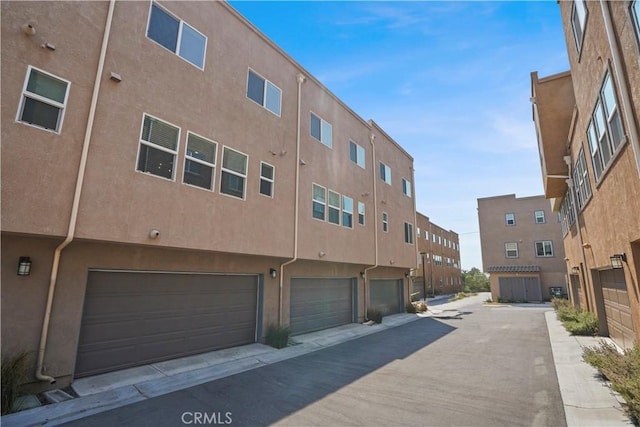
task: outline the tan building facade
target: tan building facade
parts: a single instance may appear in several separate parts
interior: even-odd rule
[[[577,1],[559,3],[566,40],[570,72],[539,78],[536,72],[532,73],[532,102],[546,195],[561,218],[566,256],[566,270],[570,280],[570,295],[574,304],[598,315],[600,335],[610,336],[622,347],[629,347],[640,338],[640,214],[640,149],[638,134],[640,103],[640,3],[636,1]]]
[[[542,196],[537,196],[517,198],[514,194],[477,199],[482,258],[484,272],[489,274],[493,300],[534,302],[550,300],[554,295],[566,295],[566,276],[561,229],[557,215],[551,212],[550,203]]]
[[[410,296],[408,273],[417,266],[413,158],[374,122],[363,120],[225,2],[7,2],[2,2],[2,354],[24,351],[33,354],[34,388],[41,388],[55,380],[61,387],[80,377],[262,340],[268,324],[287,326],[296,334],[364,320],[370,307],[388,314],[402,311]]]
[[[431,222],[428,217],[418,212],[416,215],[417,225],[418,267],[414,273],[412,299],[416,300],[424,298],[425,293],[428,297],[443,294],[450,294],[462,291],[463,285],[461,271],[459,237],[457,233],[451,230],[447,230]]]

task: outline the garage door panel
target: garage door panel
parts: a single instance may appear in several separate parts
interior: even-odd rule
[[[402,300],[402,281],[394,279],[390,279],[388,280],[371,280],[370,287],[370,307],[379,310],[384,315],[395,314],[403,311]]]
[[[292,335],[306,333],[346,324],[353,322],[353,279],[347,278],[296,278],[291,280],[290,311],[290,327]]]
[[[629,299],[624,274],[621,270],[609,269],[611,270],[601,270],[599,273],[607,324],[609,331],[609,336],[619,345],[624,348],[628,348],[632,346],[635,339],[635,335]]]
[[[75,376],[80,377],[238,345],[255,342],[258,280],[256,276],[229,276],[197,274],[151,273],[91,271],[88,280],[78,352]]]

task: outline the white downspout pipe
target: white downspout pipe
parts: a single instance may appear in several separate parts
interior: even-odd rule
[[[365,317],[367,312],[367,294],[366,290],[367,278],[367,272],[379,266],[379,258],[378,235],[378,219],[377,196],[376,160],[375,151],[375,145],[374,141],[376,136],[372,133],[370,136],[370,142],[372,149],[372,165],[373,187],[374,220],[374,253],[375,263],[374,265],[364,269],[364,307]]]
[[[84,179],[89,148],[100,87],[100,82],[103,71],[115,4],[115,0],[110,0],[108,12],[96,76],[94,84],[90,107],[77,177],[73,202],[67,235],[64,241],[55,249],[46,304],[39,347],[35,377],[41,381],[48,381],[51,385],[56,382],[55,378],[43,374],[45,355],[53,301],[57,280],[61,252],[74,238],[78,215],[80,198]]]
[[[281,327],[283,323],[283,300],[284,278],[284,267],[297,261],[298,257],[298,242],[299,220],[299,190],[300,160],[301,122],[301,90],[302,85],[305,80],[305,76],[300,72],[297,76],[298,91],[297,108],[296,152],[295,192],[294,217],[294,234],[293,238],[294,242],[293,254],[293,258],[285,262],[280,265],[279,280],[279,293],[278,324]]]
[[[624,117],[633,151],[635,156],[637,170],[640,175],[640,145],[637,127],[632,113],[633,109],[631,100],[624,75],[623,69],[615,33],[609,9],[605,0],[600,0],[608,42],[610,47],[613,63],[614,71],[621,97],[622,104],[624,109]]]

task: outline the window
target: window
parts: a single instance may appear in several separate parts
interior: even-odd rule
[[[18,112],[17,121],[60,133],[61,129],[70,83],[43,71],[37,69],[29,65],[23,89],[21,101]]]
[[[505,249],[506,257],[509,258],[517,258],[518,256],[518,247],[517,242],[507,242],[509,243],[505,243]]]
[[[195,29],[183,21],[172,15],[155,3],[152,3],[147,32],[147,37],[173,52],[187,61],[199,68],[204,69],[205,54],[207,38]]]
[[[353,199],[343,195],[342,198],[342,223],[344,227],[353,228]]]
[[[326,190],[325,188],[315,184],[313,184],[313,196],[312,213],[312,217],[324,221],[325,219],[326,195]]]
[[[245,183],[247,176],[247,164],[248,156],[242,153],[224,146],[223,150],[222,169],[220,193],[243,199],[245,198]]]
[[[329,190],[328,197],[329,195],[328,202],[329,207],[328,209],[329,213],[328,218],[328,222],[339,225],[340,223],[341,204],[340,203],[340,194],[333,191]]]
[[[404,239],[405,243],[413,244],[414,240],[413,233],[413,224],[404,222]]]
[[[581,149],[579,153],[578,158],[574,167],[573,175],[574,187],[576,198],[577,207],[580,211],[584,206],[591,195],[590,185],[586,167],[586,163],[583,149]]]
[[[328,147],[332,149],[332,127],[329,123],[315,115],[316,114],[311,113],[310,130],[310,135]]]
[[[281,103],[282,93],[280,89],[272,83],[257,74],[253,70],[249,69],[248,73],[247,92],[247,97],[262,106],[276,115],[280,117],[281,109]]]
[[[631,14],[634,25],[636,36],[639,43],[640,43],[640,1],[636,0],[635,0],[630,3],[630,14]]]
[[[216,158],[217,144],[190,132],[189,131],[187,138],[183,179],[183,183],[203,188],[209,190],[213,190],[213,183]]]
[[[365,169],[365,152],[364,148],[352,141],[349,141],[349,150],[350,160],[355,163],[362,168]]]
[[[403,194],[404,194],[409,197],[412,197],[412,193],[411,182],[403,178],[402,181],[402,186]]]
[[[545,212],[542,210],[538,210],[534,212],[535,223],[540,224],[545,223]]]
[[[380,178],[386,183],[390,185],[391,185],[391,171],[390,167],[381,162],[379,163],[380,167]]]
[[[621,144],[624,138],[624,134],[613,83],[610,75],[607,71],[587,132],[587,137],[589,142],[596,180],[599,180],[603,171],[611,161],[616,151]]]
[[[260,172],[260,186],[259,193],[266,196],[273,197],[274,183],[274,166],[261,161]]]
[[[571,194],[569,190],[565,194],[565,196],[561,206],[559,217],[561,224],[563,235],[564,236],[566,235],[575,221],[575,217],[573,209],[573,204]]]
[[[179,128],[145,114],[144,116],[139,148],[137,167],[137,171],[148,173],[168,179],[174,180],[174,165],[177,153],[180,130]]]
[[[382,227],[384,232],[388,232],[388,214],[385,212],[383,212],[382,215]]]
[[[428,240],[429,238],[429,234],[427,230],[424,230],[424,236],[425,240]]]
[[[365,204],[362,202],[358,202],[358,222],[359,224],[364,226],[365,224]]]
[[[421,231],[420,227],[416,227],[416,238],[419,239],[421,238]]]
[[[552,257],[553,255],[553,248],[552,241],[541,241],[535,242],[536,252],[536,257]]]
[[[515,214],[513,213],[506,213],[505,216],[505,221],[506,225],[515,225]]]
[[[432,239],[433,243],[436,243],[437,239],[437,236],[436,235],[432,233]]]
[[[587,16],[587,11],[586,6],[584,0],[575,0],[572,8],[571,17],[571,22],[577,50],[580,52],[582,45]]]

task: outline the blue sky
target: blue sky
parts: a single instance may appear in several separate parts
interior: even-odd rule
[[[559,10],[556,0],[483,2],[439,1],[313,1],[231,1],[230,4],[364,119],[373,119],[414,157],[417,210],[437,224],[460,234],[462,269],[482,268],[476,198],[515,193],[519,197],[543,194],[543,189],[530,101],[530,73],[536,70],[541,77],[569,70]]]

